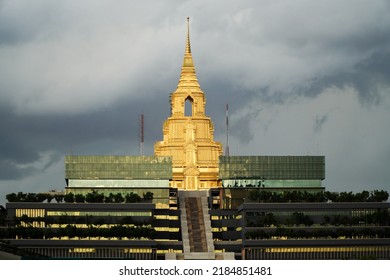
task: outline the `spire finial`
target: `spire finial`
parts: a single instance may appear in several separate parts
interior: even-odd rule
[[[195,69],[192,56],[190,44],[189,18],[188,16],[187,19],[187,34],[185,51],[182,69],[181,72],[180,80],[179,81],[178,88],[196,88],[196,90],[201,91],[200,88],[199,84],[196,77]]]
[[[187,55],[189,53],[191,53],[190,40],[190,36],[189,23],[189,19],[191,18],[187,17],[187,36],[186,47],[186,51]]]

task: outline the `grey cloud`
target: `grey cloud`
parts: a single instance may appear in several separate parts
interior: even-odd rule
[[[390,41],[388,10],[388,1],[373,0],[369,3],[350,1],[329,1],[320,4],[315,1],[253,1],[220,1],[212,5],[205,1],[157,1],[151,2],[115,1],[41,1],[38,6],[29,1],[0,1],[0,58],[4,58],[0,67],[0,156],[1,180],[25,178],[46,170],[68,153],[89,154],[137,153],[138,131],[138,115],[143,112],[145,116],[145,147],[149,154],[153,152],[153,143],[162,138],[162,123],[169,115],[169,93],[175,90],[180,73],[185,40],[185,17],[191,16],[191,41],[199,82],[207,97],[206,113],[213,119],[216,140],[225,143],[225,104],[229,104],[231,135],[240,140],[239,153],[246,153],[246,143],[255,141],[259,131],[251,131],[250,121],[259,120],[259,109],[252,104],[264,107],[278,105],[283,111],[290,102],[298,102],[304,98],[315,99],[327,89],[351,87],[355,89],[362,104],[380,104],[389,89]],[[311,129],[319,131],[332,123],[329,113],[318,112]],[[27,60],[33,67],[27,72],[25,65]],[[8,60],[9,54],[16,55]]]
[[[8,160],[1,159],[0,162],[0,180],[9,180],[22,179],[27,177],[37,172],[37,169],[32,167],[22,167],[18,166],[15,162]]]
[[[136,101],[126,99],[112,107],[83,114],[72,115],[60,114],[55,115],[51,114],[35,115],[28,114],[24,115],[17,114],[9,107],[0,106],[0,126],[1,130],[0,145],[0,164],[3,168],[0,174],[0,179],[13,179],[22,178],[36,172],[42,172],[58,161],[63,160],[63,156],[72,152],[83,154],[111,154],[115,149],[116,153],[129,154],[131,145],[137,145],[139,128],[138,117],[144,110],[146,128],[145,130],[147,145],[151,145],[161,137],[161,125],[168,108],[167,96],[156,97],[152,104],[145,100],[140,99]],[[117,147],[118,143],[122,143],[123,147]],[[45,158],[46,154],[50,154],[49,159]]]
[[[378,105],[380,102],[383,95],[388,95],[390,88],[390,80],[387,78],[390,77],[390,68],[387,66],[390,65],[390,51],[385,51],[381,52],[376,52],[368,58],[361,61],[348,71],[343,71],[331,74],[321,77],[317,77],[310,80],[305,87],[297,87],[295,90],[295,95],[300,93],[310,97],[314,97],[323,92],[326,88],[337,87],[342,89],[346,87],[352,87],[357,91],[359,99],[363,105]]]
[[[314,126],[314,131],[317,132],[321,131],[323,125],[327,122],[328,118],[328,114],[324,115],[317,115],[315,119]]]
[[[249,124],[251,119],[258,113],[256,109],[250,112],[249,115],[240,116],[240,119],[236,119],[234,115],[241,110],[249,107],[249,105],[256,95],[256,93],[243,88],[237,87],[228,80],[224,79],[215,73],[198,73],[199,82],[206,96],[207,101],[206,108],[206,114],[211,117],[215,128],[215,135],[218,141],[225,142],[226,132],[226,104],[229,104],[229,112],[230,120],[229,125],[230,135],[239,138],[243,143],[247,143],[253,139],[253,132],[250,131]]]
[[[236,85],[241,83],[241,87],[257,96],[265,103],[274,104],[289,102],[297,97],[316,97],[326,89],[333,86],[340,87],[352,86],[358,91],[361,104],[379,104],[382,87],[388,87],[388,80],[384,79],[388,74],[388,69],[380,65],[388,62],[390,46],[390,22],[389,18],[390,6],[387,1],[378,0],[368,5],[362,2],[354,3],[343,1],[320,3],[305,1],[296,1],[292,3],[264,3],[248,6],[236,4],[233,9],[226,9],[224,16],[210,19],[199,24],[202,31],[201,36],[207,37],[209,44],[204,45],[202,52],[222,68],[219,72]],[[209,51],[209,45],[216,46],[212,50],[218,50],[217,54]],[[237,20],[238,13],[243,16],[243,20]],[[207,25],[212,22],[211,28]]]

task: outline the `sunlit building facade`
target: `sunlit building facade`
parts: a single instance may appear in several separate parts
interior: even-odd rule
[[[153,192],[153,202],[157,208],[163,208],[167,209],[177,202],[173,199],[177,190],[170,188],[170,182],[172,178],[172,161],[170,157],[140,156],[67,156],[65,159],[65,178],[67,185],[65,192],[69,193],[85,195],[93,190],[106,195],[120,193],[124,196],[129,193],[133,193],[142,197],[146,192]]]

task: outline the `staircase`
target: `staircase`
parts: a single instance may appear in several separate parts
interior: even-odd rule
[[[214,247],[211,228],[210,216],[208,212],[208,191],[179,191],[179,199],[181,214],[182,237],[183,243],[184,259],[215,259]]]
[[[178,194],[180,209],[181,214],[180,215],[182,236],[183,248],[183,254],[179,253],[165,253],[165,260],[176,260],[180,259],[197,260],[213,260],[217,259],[221,260],[225,259],[234,260],[234,252],[229,252],[215,253],[214,245],[211,227],[211,221],[209,213],[208,200],[208,191],[179,191]]]
[[[185,197],[185,203],[187,218],[188,231],[190,248],[190,252],[207,252],[206,235],[205,233],[204,220],[201,204],[201,199],[198,197]]]

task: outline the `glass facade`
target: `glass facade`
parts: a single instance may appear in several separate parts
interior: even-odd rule
[[[21,248],[23,249],[47,256],[51,258],[58,259],[123,259],[146,260],[153,260],[157,259],[157,250],[153,248],[103,248],[87,248],[81,247],[69,248],[47,247],[41,247],[39,248]]]
[[[245,213],[248,217],[263,216],[270,214],[277,216],[284,217],[282,216],[288,217],[292,216],[295,213],[300,213],[304,215],[315,216],[325,216],[329,215],[330,216],[335,215],[346,216],[350,216],[352,211],[348,210],[336,210],[338,209],[332,210],[317,210],[307,211],[299,209],[294,209],[296,210],[284,211],[265,211],[257,212],[259,211],[253,212],[249,211]]]
[[[15,216],[18,218],[23,217],[21,216],[25,215],[28,217],[36,218],[37,217],[45,217],[45,209],[29,209],[24,208],[20,209],[16,209],[15,212]]]
[[[276,188],[280,188],[301,187],[321,187],[322,183],[320,179],[316,180],[276,180],[242,179],[228,179],[226,180],[222,180],[222,186],[226,188],[233,187],[255,187]]]
[[[15,209],[15,217],[21,219],[19,218],[25,217],[32,218],[39,218],[37,220],[25,221],[21,221],[21,226],[26,227],[31,226],[41,228],[46,226],[45,222],[39,219],[40,218],[44,218],[45,216],[45,209],[25,209],[21,208],[23,209]]]
[[[138,156],[66,156],[65,161],[65,179],[134,179],[138,180],[151,179],[166,179],[168,180],[172,178],[172,161],[170,157]]]
[[[245,248],[243,253],[246,260],[299,260],[310,259],[315,260],[330,259],[334,260],[341,259],[390,259],[390,246],[356,246],[350,247],[346,246],[332,247],[322,246],[324,247],[274,247],[252,248]]]
[[[321,180],[325,179],[325,156],[220,156],[219,173],[219,178],[223,180],[232,179],[250,179],[273,180]]]
[[[68,187],[71,188],[129,188],[142,188],[146,189],[155,188],[169,188],[169,180],[119,180],[121,179],[115,180],[97,180],[91,179],[87,180],[73,179],[68,179]]]
[[[110,216],[121,217],[151,217],[153,212],[149,211],[122,211],[118,212],[112,211],[47,211],[47,216],[93,216],[91,217],[97,216],[101,216],[106,217]]]

